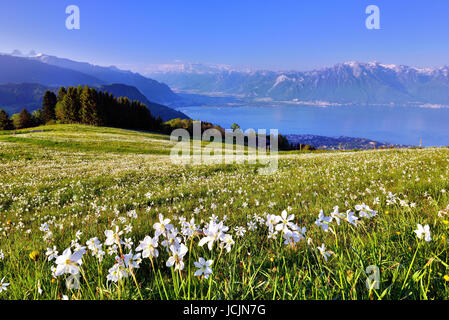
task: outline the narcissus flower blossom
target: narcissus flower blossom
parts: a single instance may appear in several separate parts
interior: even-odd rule
[[[172,245],[170,248],[171,254],[172,254],[167,261],[166,264],[167,267],[171,267],[175,264],[175,270],[183,270],[184,266],[184,264],[183,259],[188,250],[186,246],[184,244],[180,244],[182,245],[176,246]]]
[[[72,274],[74,275],[79,273],[79,267],[82,263],[82,258],[85,252],[83,249],[72,254],[71,249],[67,248],[56,260],[57,265],[55,273],[57,277],[64,274]]]
[[[218,240],[223,237],[225,232],[228,231],[229,228],[223,225],[223,222],[218,223],[218,224],[213,221],[211,221],[203,231],[206,236],[206,237],[202,238],[199,243],[199,246],[202,246],[207,243],[208,245],[209,250],[213,250],[212,249],[214,242]]]
[[[204,258],[200,257],[198,262],[194,262],[195,267],[199,269],[193,274],[196,276],[204,276],[205,279],[208,279],[210,274],[214,273],[210,267],[213,263],[213,260],[208,260],[207,262]]]
[[[139,245],[136,249],[136,251],[142,251],[142,257],[145,258],[157,258],[159,254],[158,250],[156,249],[158,246],[158,241],[157,237],[151,238],[150,236],[146,236],[143,241],[141,241]]]
[[[332,217],[328,217],[324,216],[324,213],[322,209],[319,214],[318,218],[315,222],[316,225],[321,226],[324,231],[327,232],[328,232],[329,228],[329,224],[331,223],[332,219]]]
[[[110,230],[106,230],[105,233],[106,238],[105,245],[107,246],[111,246],[115,244],[119,245],[119,244],[118,240],[123,233],[123,231],[120,231],[118,226],[116,226],[116,230],[114,231]]]
[[[117,282],[120,280],[129,276],[129,271],[120,264],[119,263],[115,263],[108,271],[107,280],[110,281]]]
[[[293,223],[294,215],[287,215],[287,211],[285,210],[283,211],[282,211],[281,215],[278,219],[279,222],[278,223],[275,228],[277,231],[285,233],[289,232],[292,227],[294,224]]]
[[[7,290],[7,288],[10,284],[6,282],[4,282],[5,277],[4,279],[3,277],[1,281],[0,279],[0,293]]]
[[[424,227],[420,224],[417,225],[418,229],[414,231],[419,239],[425,238],[424,239],[426,242],[430,242],[431,240],[431,236],[430,229],[429,225],[425,225]]]
[[[169,223],[172,221],[169,219],[164,219],[163,215],[161,214],[159,214],[159,222],[154,224],[153,227],[155,230],[155,237],[159,237],[160,235],[164,234],[168,231],[172,229],[173,229],[173,225]]]
[[[57,258],[58,254],[58,250],[57,252],[56,247],[55,245],[53,248],[47,248],[46,255],[48,257],[48,261],[52,261],[52,260]]]
[[[328,257],[333,253],[330,251],[326,251],[325,244],[323,243],[322,245],[317,247],[317,249],[318,249],[325,260],[326,262],[328,259]]]

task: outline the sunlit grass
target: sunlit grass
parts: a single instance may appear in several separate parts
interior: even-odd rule
[[[391,299],[444,299],[448,297],[448,241],[449,219],[444,210],[449,206],[449,148],[428,149],[292,154],[281,155],[277,173],[270,176],[259,175],[254,165],[217,165],[184,167],[172,164],[168,156],[172,144],[167,136],[118,129],[60,125],[24,130],[19,134],[0,134],[0,249],[4,256],[0,263],[0,280],[10,284],[0,295],[0,299],[61,299],[65,296],[72,299]],[[68,290],[65,285],[66,275],[53,278],[51,268],[56,261],[48,261],[45,252],[55,245],[60,254],[72,245],[78,231],[82,232],[77,243],[83,246],[95,236],[103,245],[106,239],[105,230],[114,230],[113,221],[123,230],[129,225],[133,230],[120,236],[120,240],[131,239],[133,253],[146,236],[154,236],[153,224],[159,221],[159,214],[171,219],[188,251],[183,258],[184,269],[180,272],[166,266],[169,255],[161,243],[166,238],[160,237],[158,258],[144,258],[138,269],[120,282],[107,281],[108,271],[115,263],[115,256],[106,253],[101,263],[88,250],[83,256],[80,290]],[[215,244],[212,250],[198,245],[204,235],[198,232],[191,238],[181,234],[181,216],[189,221],[193,217],[197,226],[203,228],[213,214],[229,228],[227,232],[235,242],[229,253]],[[339,225],[333,222],[328,233],[315,223],[321,209],[327,217],[337,205],[343,213],[363,203],[369,205],[378,214],[356,226],[344,221]],[[269,229],[265,223],[268,214],[279,215],[285,210],[294,216],[294,224],[308,229],[303,238],[292,247],[284,244],[281,232],[269,240]],[[381,274],[379,290],[368,290],[366,286],[366,268],[372,265],[378,266]],[[208,279],[197,277],[195,263],[201,258],[213,260],[212,273]],[[418,239],[415,233],[418,224],[429,225],[432,239],[428,242]],[[323,244],[330,253],[327,262],[318,249]],[[53,234],[45,240],[47,232],[39,230],[46,223]],[[236,226],[247,230],[242,238],[237,235]],[[136,209],[137,219],[128,214]],[[126,255],[130,250],[123,246],[122,251]]]

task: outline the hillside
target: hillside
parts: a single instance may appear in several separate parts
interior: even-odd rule
[[[30,60],[30,59],[0,54],[0,84],[15,83],[38,83],[42,85],[53,87],[58,86],[76,86],[82,84],[82,85],[97,86],[106,82],[104,81],[89,75],[73,70],[50,65],[38,61]]]
[[[51,125],[20,130],[14,132],[0,131],[0,141],[17,143],[37,147],[44,147],[53,148],[56,150],[65,150],[68,152],[75,152],[118,153],[168,155],[170,154],[170,148],[175,144],[170,141],[170,137],[162,134],[155,134],[137,131],[113,128],[99,127],[80,125]]]
[[[0,85],[0,108],[3,109],[11,115],[20,112],[23,108],[27,108],[28,110],[33,111],[42,106],[42,100],[44,93],[48,90],[56,92],[58,89],[45,86],[39,84],[25,83],[11,83],[9,84]]]
[[[135,131],[74,125],[57,125],[13,132],[0,132],[0,251],[2,255],[0,266],[1,281],[10,284],[1,299],[28,299],[113,300],[117,299],[168,300],[229,300],[394,299],[445,299],[449,294],[446,277],[448,269],[447,226],[449,178],[447,168],[449,161],[449,148],[405,149],[280,155],[278,168],[274,175],[260,175],[257,164],[209,164],[191,165],[173,164],[168,156],[173,145],[168,137]],[[382,271],[378,289],[366,289],[367,266],[378,266]],[[74,275],[81,273],[79,290],[71,290],[64,285],[69,275],[58,265],[69,262]],[[197,273],[198,263],[204,257],[209,261],[208,278]],[[177,241],[182,254],[174,253],[176,247],[167,250],[164,244]],[[178,254],[177,264],[170,264],[172,254]],[[161,223],[169,232],[159,232]],[[206,237],[219,234],[216,239]]]
[[[169,104],[180,99],[167,85],[133,72],[129,71],[121,70],[115,67],[107,67],[99,66],[84,62],[80,62],[48,55],[41,54],[30,58],[30,59],[50,65],[77,71],[91,76],[100,79],[105,83],[121,83],[138,88],[146,97],[152,101],[162,104]]]

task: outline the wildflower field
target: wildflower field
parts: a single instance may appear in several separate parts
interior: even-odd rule
[[[378,150],[354,152],[304,153],[284,153],[279,155],[279,169],[274,175],[259,175],[255,164],[186,166],[172,164],[168,155],[173,144],[167,136],[125,130],[74,125],[56,125],[20,131],[16,134],[0,132],[0,299],[316,299],[446,299],[449,295],[448,237],[449,233],[449,148]],[[379,277],[377,283],[370,280],[371,275]]]

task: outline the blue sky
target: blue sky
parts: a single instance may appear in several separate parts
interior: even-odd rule
[[[113,0],[13,0],[0,3],[0,52],[11,52],[14,48],[26,52],[32,50],[62,57],[104,65],[113,65],[142,72],[148,64],[172,63],[176,61],[230,64],[239,67],[307,70],[346,61],[371,61],[427,67],[449,64],[449,0],[420,1],[416,0],[373,1],[357,0],[225,0],[129,0],[125,1]],[[79,6],[81,13],[81,29],[69,31],[65,27],[65,7],[73,4]],[[365,8],[372,3],[380,8],[381,30],[368,30],[365,26]]]

